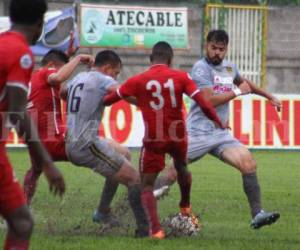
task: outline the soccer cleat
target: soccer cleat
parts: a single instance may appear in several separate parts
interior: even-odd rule
[[[150,238],[154,239],[161,240],[165,238],[165,233],[162,229],[157,232],[153,234],[151,232],[150,237]]]
[[[93,222],[97,223],[110,224],[112,226],[120,226],[120,222],[110,213],[105,214],[100,212],[96,210],[94,213],[92,218]]]
[[[170,188],[169,186],[165,185],[166,186],[162,186],[162,187],[155,190],[153,192],[154,197],[158,200],[163,197],[167,195],[168,195]]]
[[[263,226],[268,225],[270,225],[274,223],[280,218],[280,214],[275,212],[266,212],[262,210],[252,219],[252,221],[250,225],[253,229],[258,229]]]
[[[135,238],[144,238],[149,236],[149,231],[148,230],[136,229],[135,232]]]

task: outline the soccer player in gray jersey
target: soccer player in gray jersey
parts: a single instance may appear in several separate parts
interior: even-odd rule
[[[207,153],[211,154],[240,171],[243,181],[243,187],[251,209],[252,220],[251,227],[256,229],[262,226],[274,223],[280,217],[279,213],[262,211],[260,189],[256,173],[256,163],[250,151],[227,131],[220,129],[204,115],[201,109],[193,102],[187,118],[188,142],[188,156],[189,162],[193,162],[201,158]],[[224,60],[227,50],[229,40],[228,35],[225,30],[211,30],[208,35],[205,47],[207,56],[194,64],[191,74],[193,79],[204,94],[214,105],[218,115],[221,119],[223,124],[228,124],[229,114],[229,101],[240,95],[255,94],[262,96],[268,99],[279,111],[281,107],[280,101],[272,95],[241,76],[236,66],[231,62]]]
[[[141,203],[140,194],[140,185],[139,174],[131,165],[129,161],[120,153],[118,144],[109,142],[105,139],[98,136],[98,130],[104,108],[102,99],[107,93],[116,89],[118,85],[115,80],[121,69],[121,61],[118,55],[112,51],[105,50],[97,54],[94,67],[91,71],[79,73],[74,79],[67,84],[67,88],[62,90],[63,95],[67,90],[67,109],[68,113],[67,120],[67,128],[66,151],[69,160],[75,165],[87,167],[102,175],[112,182],[111,191],[108,184],[106,192],[110,192],[106,198],[109,204],[114,194],[117,186],[112,183],[123,183],[128,189],[128,199],[137,223],[136,237],[148,236],[148,223]]]

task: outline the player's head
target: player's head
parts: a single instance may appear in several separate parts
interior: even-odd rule
[[[67,55],[62,51],[54,49],[52,49],[42,58],[41,65],[43,66],[54,67],[57,69],[61,68],[63,65],[69,62],[69,59]]]
[[[227,49],[229,40],[227,32],[223,30],[212,30],[208,33],[205,47],[206,49],[206,56],[209,61],[213,64],[215,65],[219,65],[223,60],[227,52]]]
[[[173,57],[173,50],[169,43],[162,41],[160,41],[153,46],[151,55],[150,56],[150,60],[152,64],[159,63],[163,63],[169,65],[171,65]]]
[[[112,78],[116,79],[120,72],[122,67],[122,62],[120,58],[114,51],[110,50],[104,50],[102,51],[97,53],[95,60],[95,67],[100,71],[105,74],[112,77]]]
[[[17,25],[22,28],[22,31],[26,33],[29,44],[33,44],[37,41],[41,34],[43,26],[43,21],[44,15],[47,10],[47,4],[46,0],[11,0],[9,7],[9,16],[14,28]]]

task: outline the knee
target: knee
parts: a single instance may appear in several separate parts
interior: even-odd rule
[[[241,160],[241,167],[240,169],[242,174],[247,174],[252,173],[256,171],[256,166],[257,166],[256,162],[251,155],[250,157],[246,157]]]
[[[28,210],[28,212],[21,214],[23,215],[17,216],[11,220],[11,223],[9,223],[9,230],[19,239],[25,240],[29,239],[32,233],[34,224],[32,217]]]

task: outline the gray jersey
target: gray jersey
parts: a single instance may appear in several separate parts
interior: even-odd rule
[[[204,58],[195,63],[191,73],[192,78],[200,89],[207,88],[213,88],[215,96],[216,95],[231,91],[232,89],[236,87],[233,83],[234,79],[240,75],[235,65],[228,61],[224,60],[221,64],[216,66],[208,63],[205,58]],[[192,100],[191,108],[187,118],[187,128],[190,135],[197,135],[211,133],[216,130],[215,124],[205,116],[205,115],[196,103]],[[229,113],[229,103],[226,103],[215,108],[218,114],[224,125],[228,121]]]
[[[95,71],[91,71],[89,72],[83,72],[78,74],[72,81],[68,82],[68,90],[67,113],[68,111],[67,120],[67,143],[76,143],[82,148],[89,146],[94,139],[98,137],[98,130],[104,108],[103,102],[103,98],[107,93],[108,88],[117,83],[114,79],[99,72]]]

